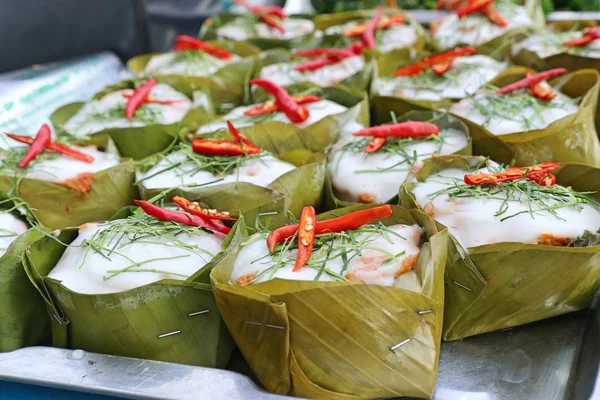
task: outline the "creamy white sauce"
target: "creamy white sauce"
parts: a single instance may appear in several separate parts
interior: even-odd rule
[[[161,100],[177,100],[178,102],[169,105],[153,103],[144,103],[137,111],[131,120],[126,118],[124,109],[128,99],[122,94],[133,94],[133,89],[120,90],[107,94],[100,99],[88,102],[71,118],[64,125],[65,131],[74,136],[83,136],[95,133],[110,128],[138,127],[157,124],[164,125],[172,124],[180,121],[191,107],[191,101],[183,94],[164,84],[158,84],[153,87],[149,96]]]
[[[576,39],[582,37],[582,31],[562,32],[554,32],[546,29],[542,32],[531,35],[524,40],[514,45],[512,51],[514,57],[523,49],[535,52],[541,58],[546,58],[558,54],[565,53],[590,58],[600,58],[600,40],[595,40],[583,47],[576,47],[564,46],[562,43],[566,41]]]
[[[401,281],[416,273],[410,271],[395,278],[396,273],[402,268],[402,263],[407,257],[419,254],[421,238],[423,231],[418,225],[393,225],[388,227],[393,233],[387,233],[384,237],[379,233],[359,233],[355,238],[358,243],[365,239],[369,241],[368,248],[363,249],[360,256],[348,257],[348,265],[346,270],[342,271],[344,264],[340,256],[326,262],[326,268],[352,281],[368,284],[390,286],[401,285]],[[296,248],[274,256],[270,255],[266,245],[266,240],[259,234],[255,234],[248,238],[238,254],[234,264],[231,279],[234,283],[241,277],[256,274],[257,278],[252,283],[257,283],[276,278],[294,280],[314,280],[319,273],[319,269],[307,266],[295,272],[292,271],[297,254]],[[328,247],[324,247],[313,252],[309,262],[319,265],[319,260],[325,259]],[[326,273],[322,273],[318,281],[332,281],[337,280]],[[404,255],[398,257],[394,260],[390,260],[382,265],[383,261],[390,258],[389,253],[396,255],[404,251]],[[272,270],[262,274],[260,273],[272,267],[280,262],[280,267],[271,275]],[[331,242],[335,245],[340,245],[340,240],[336,239]],[[382,248],[385,252],[378,250]]]
[[[295,165],[280,160],[270,155],[247,160],[238,167],[234,168],[232,173],[220,177],[208,171],[196,171],[197,165],[182,152],[174,152],[167,156],[145,173],[137,172],[137,178],[146,189],[159,189],[164,188],[201,185],[204,187],[224,184],[228,183],[245,182],[259,186],[266,187],[281,176],[294,169]],[[170,168],[172,165],[182,163],[176,168]]]
[[[229,120],[238,128],[252,126],[262,119],[264,119],[264,116],[255,117],[255,118],[243,115],[245,111],[255,106],[254,104],[249,106],[237,107],[227,114],[222,118],[203,125],[198,129],[197,133],[202,134],[215,132],[223,129],[227,129],[226,121]],[[305,104],[304,106],[308,109],[310,114],[308,119],[302,123],[294,125],[300,128],[309,126],[319,121],[328,116],[339,114],[347,110],[347,108],[334,102],[327,100],[323,100],[316,103]],[[277,121],[291,124],[286,115],[281,112],[276,112],[268,116],[268,121]]]
[[[465,118],[484,127],[494,135],[502,135],[545,128],[555,121],[577,112],[578,107],[575,101],[569,97],[557,91],[557,96],[552,100],[541,104],[524,89],[505,95],[484,95],[484,89],[471,98],[466,98],[454,104],[450,109],[451,113]],[[493,107],[494,103],[498,104],[505,103],[514,103],[511,107],[499,106],[503,111],[495,111],[499,107]],[[523,96],[529,96],[526,102],[522,101]],[[542,86],[550,86],[543,81]]]
[[[216,30],[218,39],[229,39],[239,41],[255,38],[266,38],[287,40],[310,34],[314,31],[314,23],[310,20],[305,19],[287,18],[280,24],[286,29],[284,33],[261,22],[256,23],[253,28],[243,21],[240,21],[245,17],[241,17],[226,24]]]
[[[460,198],[456,197],[450,198],[445,194],[433,198],[434,193],[449,187],[457,182],[463,182],[463,177],[467,172],[461,169],[453,168],[433,174],[423,182],[418,182],[412,192],[420,206],[424,207],[431,202],[434,208],[434,219],[446,226],[450,232],[465,248],[501,242],[537,243],[542,234],[551,234],[555,236],[575,239],[583,235],[585,231],[596,232],[600,227],[600,210],[584,203],[580,212],[575,207],[562,207],[555,210],[560,219],[545,210],[541,210],[535,203],[530,203],[535,215],[526,212],[529,208],[525,196],[521,196],[518,201],[507,202],[508,209],[499,216],[494,215],[502,208],[503,194],[498,194],[499,199],[477,198],[472,197]],[[523,213],[502,221],[502,219],[520,212]],[[478,172],[487,173],[488,169],[483,169]],[[549,201],[548,204],[555,204]]]
[[[95,233],[106,228],[111,222],[102,224],[89,223],[80,227],[78,236],[65,251],[63,255],[48,276],[59,281],[67,288],[78,293],[91,294],[116,293],[135,288],[164,279],[185,280],[209,262],[221,251],[221,245],[224,235],[206,233],[198,229],[198,235],[181,234],[176,236],[178,243],[167,237],[151,237],[145,242],[141,240],[131,242],[125,237],[121,238],[121,232],[110,233],[106,240],[107,248],[121,240],[118,249],[109,255],[110,260],[90,249],[83,241],[92,240]],[[150,269],[162,272],[123,272],[109,279],[103,279],[111,275],[111,270],[121,270],[131,266],[134,262],[143,264],[132,269]],[[194,248],[181,248],[180,242]]]
[[[508,21],[508,25],[505,27],[498,26],[489,21],[482,13],[473,14],[465,17],[459,20],[455,13],[443,18],[433,36],[435,40],[441,48],[446,49],[453,48],[462,44],[477,46],[493,39],[499,37],[510,30],[518,28],[533,27],[534,23],[524,7],[514,5],[509,2],[496,2],[495,7]]]
[[[28,225],[24,222],[19,219],[12,214],[8,212],[2,212],[0,215],[0,256],[4,255],[10,244],[16,240],[18,236],[28,230]]]
[[[415,27],[411,24],[397,24],[383,30],[377,30],[377,49],[379,52],[386,53],[393,50],[412,46],[416,41],[418,37],[418,33]],[[334,35],[343,34],[343,31],[348,28],[352,28],[367,21],[352,21],[345,24],[329,27],[323,32],[327,35]],[[358,36],[355,40],[361,40]]]
[[[148,62],[144,69],[144,74],[148,75],[159,74],[171,74],[191,76],[210,76],[225,66],[233,62],[239,61],[241,58],[235,54],[229,59],[222,59],[201,51],[187,51],[183,52],[168,53],[152,56]]]
[[[260,78],[268,79],[276,83],[281,86],[286,86],[300,82],[310,82],[318,86],[323,87],[333,86],[361,71],[365,66],[364,60],[361,55],[347,58],[336,64],[327,66],[314,71],[297,72],[292,68],[298,64],[308,60],[303,58],[301,62],[293,63],[284,63],[272,64],[261,69]]]
[[[399,193],[399,188],[406,179],[412,165],[412,160],[407,161],[405,155],[380,151],[370,154],[341,149],[347,144],[353,142],[361,142],[365,139],[349,136],[336,143],[332,159],[329,165],[331,179],[336,196],[342,200],[356,202],[366,199],[373,199],[373,203],[382,203],[386,202]],[[458,151],[467,145],[468,139],[462,132],[454,129],[445,129],[440,131],[443,143],[427,140],[417,140],[403,147],[405,151],[411,158],[417,153],[417,160],[429,159],[435,152],[439,155],[451,154]]]
[[[80,147],[71,145],[70,147],[93,157],[94,161],[90,163],[83,162],[67,156],[56,156],[49,151],[43,154],[49,153],[50,157],[45,158],[43,155],[35,159],[30,165],[25,177],[31,179],[38,179],[53,182],[62,182],[68,179],[73,178],[82,173],[96,173],[115,166],[119,164],[119,156],[115,154],[106,152],[102,152],[98,150],[93,146]]]
[[[507,68],[507,64],[484,55],[475,55],[457,58],[453,61],[452,68],[445,74],[439,77],[429,70],[422,74],[412,77],[385,77],[376,79],[373,84],[374,93],[384,96],[397,96],[411,99],[437,101],[448,98],[461,99],[475,92]]]

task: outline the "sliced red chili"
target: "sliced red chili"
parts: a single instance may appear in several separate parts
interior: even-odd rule
[[[339,60],[330,58],[317,58],[319,59],[310,60],[294,66],[293,69],[298,72],[314,71],[322,68],[329,65],[333,65],[339,63]]]
[[[442,75],[449,71],[452,65],[452,61],[447,61],[447,62],[436,64],[432,66],[432,70],[435,75]]]
[[[261,21],[265,23],[267,25],[277,30],[281,33],[284,34],[286,31],[285,27],[272,17],[268,15],[261,15],[260,17]]]
[[[231,53],[224,49],[217,47],[195,38],[187,35],[178,35],[174,47],[174,51],[197,50],[202,51],[206,53],[222,59],[230,59],[234,56]]]
[[[392,137],[399,138],[406,138],[425,137],[439,134],[439,127],[429,122],[417,121],[407,121],[400,123],[376,126],[374,127],[366,128],[354,133],[353,136],[369,136],[379,138],[388,138]]]
[[[375,137],[370,140],[370,141],[366,147],[365,150],[366,153],[372,153],[376,152],[380,149],[386,144],[387,140],[386,138],[382,137]]]
[[[47,144],[46,148],[78,160],[88,163],[92,163],[95,159],[89,155],[67,146],[61,143],[56,143],[51,141]],[[4,133],[10,138],[19,142],[31,145],[35,138],[28,136],[17,135],[9,133]]]
[[[482,12],[490,5],[494,3],[494,0],[471,0],[457,9],[456,14],[458,17],[460,19],[464,17],[475,13]]]
[[[354,54],[358,55],[362,54],[363,51],[365,46],[364,47],[364,43],[361,42],[363,41],[356,41],[350,45],[349,48]]]
[[[410,64],[395,71],[393,76],[411,76],[419,74],[432,67],[435,74],[444,74],[447,70],[443,70],[449,62],[450,68],[452,61],[456,58],[469,55],[476,53],[477,49],[472,46],[466,46],[464,47],[460,47],[441,53],[427,57],[413,64]],[[440,73],[436,72],[436,71],[444,71]]]
[[[582,37],[567,41],[562,43],[564,46],[575,47],[582,47],[587,45],[597,39],[600,39],[600,27],[590,27],[585,29],[582,34]]]
[[[192,148],[195,152],[203,154],[238,156],[242,156],[248,154],[258,154],[262,152],[262,148],[254,145],[222,140],[214,140],[194,139],[192,142]]]
[[[138,200],[134,200],[134,203],[140,207],[145,213],[162,221],[170,221],[190,226],[201,227],[214,231],[226,234],[232,229],[222,224],[218,224],[210,220],[196,215],[192,215],[179,212],[162,208],[146,201]]]
[[[228,128],[234,139],[236,143],[241,143],[247,145],[253,146],[253,144],[245,135],[241,134],[233,124],[229,121],[230,120],[226,121]]]
[[[212,220],[236,220],[236,218],[231,217],[228,212],[222,212],[217,210],[211,209],[205,209],[201,207],[197,202],[193,202],[181,196],[175,196],[172,200],[173,202],[185,211],[193,215],[194,215]]]
[[[556,177],[555,175],[551,173],[546,173],[548,174],[540,175],[536,175],[528,176],[528,178],[534,181],[542,186],[553,186],[556,182]]]
[[[130,98],[129,98],[125,107],[125,114],[128,119],[132,119],[134,117],[135,113],[142,105],[150,93],[152,89],[158,82],[154,79],[149,79],[137,87],[134,91]]]
[[[249,10],[256,15],[273,15],[281,19],[286,19],[286,14],[283,8],[279,6],[268,5],[262,6],[257,6],[249,4],[243,0],[232,0],[237,5],[243,7]]]
[[[379,30],[385,30],[390,28],[395,25],[400,25],[406,23],[406,17],[403,15],[396,15],[381,20],[377,28]],[[344,29],[343,35],[347,37],[356,37],[360,36],[364,33],[367,28],[367,23],[363,23],[349,28]]]
[[[356,55],[352,50],[343,48],[317,48],[319,49],[302,50],[295,52],[292,56],[292,58],[301,57],[312,58],[317,57],[324,56],[336,59],[342,59],[352,57]]]
[[[179,103],[185,101],[185,99],[158,99],[154,97],[149,96],[144,99],[143,103],[153,103],[158,104],[169,105]],[[129,99],[133,96],[133,94],[124,92],[123,95],[124,98]]]
[[[309,260],[313,250],[315,235],[316,212],[312,206],[305,206],[302,211],[298,229],[298,251],[296,261],[292,271],[295,272],[303,268],[304,266]]]
[[[365,30],[362,35],[363,42],[367,48],[375,50],[377,46],[376,42],[375,32],[381,20],[384,9],[383,5],[379,5],[375,11],[373,16],[366,26]]]
[[[264,103],[253,107],[245,111],[244,115],[250,116],[263,115],[268,114],[279,111],[278,105],[273,101],[268,101]],[[321,97],[313,95],[291,95],[292,99],[299,105],[308,104],[322,101],[323,99]]]
[[[400,68],[395,71],[394,71],[393,75],[397,77],[401,77],[412,76],[420,74],[424,72],[425,71],[418,62],[415,64],[411,64],[404,67]]]
[[[317,221],[314,225],[315,235],[326,233],[340,232],[357,229],[362,226],[388,217],[392,215],[392,209],[390,205],[383,205],[377,207],[361,210],[339,217],[322,221]],[[277,229],[271,233],[267,239],[267,247],[272,254],[275,251],[278,245],[291,237],[298,231],[299,224],[292,224]]]
[[[506,27],[509,23],[507,19],[499,12],[497,10],[492,3],[483,10],[484,15],[488,18],[489,21],[498,26],[502,27]]]
[[[286,115],[291,122],[296,123],[301,123],[305,121],[309,118],[309,113],[308,109],[300,105],[298,105],[285,89],[273,82],[265,79],[250,79],[250,84],[258,86],[265,90],[275,98],[275,103],[278,107],[278,109]]]
[[[546,162],[528,167],[511,167],[499,173],[493,174],[466,174],[464,177],[464,182],[470,185],[493,184],[525,178],[533,180],[539,183],[542,179],[556,169],[560,168],[560,164],[553,162]]]
[[[530,84],[529,88],[532,95],[537,98],[544,101],[550,101],[556,97],[557,95],[556,91],[551,87],[545,87],[540,83],[536,83]],[[531,77],[531,69],[527,69],[526,77]]]
[[[51,130],[47,124],[43,124],[33,140],[29,148],[23,158],[18,165],[20,168],[24,168],[33,160],[40,154],[44,151],[51,140]]]
[[[498,89],[495,93],[499,95],[510,93],[517,90],[529,87],[530,85],[538,83],[556,76],[562,75],[568,71],[564,68],[556,68],[550,70],[535,74]]]

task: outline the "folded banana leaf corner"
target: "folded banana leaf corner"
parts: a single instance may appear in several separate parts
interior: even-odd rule
[[[484,245],[465,249],[449,234],[447,262],[445,273],[445,287],[444,340],[455,340],[479,334],[513,327],[587,308],[600,285],[600,263],[598,257],[600,245],[592,245],[585,247],[559,247],[511,242]],[[557,183],[577,191],[592,191],[595,199],[600,200],[600,169],[577,163],[565,163],[557,173]],[[483,157],[446,156],[425,161],[421,170],[414,175],[419,183],[432,174],[450,168],[472,170],[483,161]],[[401,205],[408,208],[419,207],[411,192],[415,182],[408,182],[400,189]],[[444,227],[438,223],[439,230]]]
[[[317,47],[320,40],[312,31],[311,33],[290,39],[265,38],[255,37],[249,38],[245,41],[263,50],[275,49],[276,48],[293,49],[312,48]],[[237,23],[241,26],[246,26],[248,18],[254,18],[249,14],[243,14],[223,13],[214,17],[208,18],[202,25],[199,32],[199,38],[203,40],[212,40],[219,39],[217,31],[220,28],[239,19]],[[303,15],[293,15],[288,18],[312,19],[312,17]]]
[[[319,88],[309,83],[293,84],[287,88],[293,94],[310,92],[348,108],[348,109],[338,114],[327,116],[311,125],[300,128],[291,124],[278,121],[270,121],[257,123],[252,126],[238,127],[239,131],[248,137],[253,143],[274,154],[279,154],[299,149],[305,149],[314,152],[319,152],[337,141],[343,131],[349,126],[357,125],[368,126],[370,121],[368,97],[364,93],[345,87],[337,87]],[[252,104],[266,101],[268,95],[263,91],[254,91]],[[204,138],[211,138],[209,134],[196,134],[189,131],[181,136],[186,140],[190,141],[197,137]],[[221,130],[214,133],[222,133],[226,130]],[[222,117],[217,117],[212,120],[222,119]]]
[[[541,129],[496,136],[483,127],[459,116],[467,125],[473,138],[473,154],[489,156],[496,161],[510,164],[511,160],[507,156],[505,150],[507,146],[513,154],[512,163],[521,166],[531,165],[545,161],[566,162],[579,162],[600,167],[600,143],[596,130],[595,123],[596,111],[600,86],[600,76],[596,70],[585,69],[568,74],[548,81],[554,88],[572,98],[581,98],[577,112],[555,121],[545,128]],[[527,67],[511,67],[490,83],[496,86],[502,87],[525,77]],[[501,142],[506,146],[501,146],[497,142]]]
[[[262,69],[267,66],[275,64],[285,64],[280,67],[285,70],[287,69],[291,71],[292,67],[291,62],[291,56],[295,52],[283,49],[274,49],[263,52],[258,59],[254,77],[258,78]],[[364,68],[358,72],[341,81],[334,86],[344,88],[348,88],[354,91],[366,91],[368,89],[374,69],[372,60],[366,60]],[[252,87],[252,93],[261,92],[260,94],[254,94],[252,98],[263,98],[267,96],[261,88]],[[297,84],[319,87],[307,81],[303,82],[298,81]],[[264,76],[265,80],[270,78],[268,76]]]
[[[30,245],[22,259],[29,278],[41,295],[51,320],[53,346],[107,354],[216,368],[225,368],[235,346],[219,313],[208,277],[209,271],[225,253],[220,253],[208,264],[187,280],[163,280],[123,292],[107,294],[81,294],[68,289],[59,282],[47,276],[56,265],[66,248],[62,243],[69,244],[78,236],[77,228],[65,229],[54,239],[46,236]],[[115,215],[116,219],[125,218],[132,213],[131,208],[125,208]],[[224,249],[232,238],[228,237],[224,243]]]
[[[534,51],[522,47],[518,52],[513,53],[511,58],[514,63],[518,65],[528,66],[538,71],[542,71],[554,68],[565,68],[572,72],[582,69],[593,69],[600,70],[600,58],[592,58],[567,52],[563,52],[546,57],[542,57]],[[558,32],[565,32],[573,30],[581,30],[587,27],[596,25],[595,21],[560,21],[547,24],[548,30]]]
[[[43,234],[37,228],[31,228],[19,236],[8,248],[0,258],[0,322],[0,352],[12,351],[20,348],[39,344],[50,333],[50,321],[45,309],[44,302],[38,292],[29,280],[22,263],[22,256],[29,245],[41,238]]]
[[[138,160],[162,151],[178,140],[179,131],[190,125],[207,119],[212,115],[211,110],[205,110],[203,106],[191,109],[179,123],[165,125],[157,124],[138,127],[108,128],[84,137],[79,138],[67,132],[64,126],[85,104],[84,102],[76,102],[60,107],[49,117],[58,135],[68,137],[74,141],[84,144],[91,144],[102,147],[106,147],[109,141],[113,142],[121,156]],[[114,91],[133,88],[133,81],[123,81],[117,84],[108,87],[94,96],[94,100],[98,100],[105,95]],[[191,86],[181,83],[177,89],[193,100],[193,90]]]
[[[248,286],[240,286],[230,281],[233,264],[239,249],[239,243],[232,243],[225,256],[211,272],[211,279],[217,303],[225,321],[240,350],[263,385],[271,392],[310,398],[345,399],[376,398],[402,396],[431,398],[435,384],[439,353],[443,306],[443,273],[447,247],[447,232],[438,230],[432,220],[422,213],[393,206],[394,214],[382,222],[387,225],[402,223],[412,224],[419,223],[426,231],[427,240],[422,249],[415,272],[419,276],[410,287],[403,288],[336,282],[296,281],[278,279]],[[362,205],[320,215],[318,219],[329,218],[369,207]],[[245,231],[244,223],[238,223],[236,230]]]
[[[244,102],[248,83],[255,63],[261,56],[259,48],[249,43],[224,40],[213,40],[208,43],[226,50],[243,58],[238,61],[228,64],[208,76],[190,76],[175,74],[166,74],[150,75],[160,82],[165,83],[179,91],[188,95],[192,92],[199,91],[207,93],[213,106],[218,109],[223,105],[239,105]],[[127,67],[139,77],[145,77],[144,69],[152,57],[164,53],[153,53],[136,56],[127,62]]]
[[[413,121],[427,121],[432,122],[441,129],[454,129],[459,131],[465,135],[468,139],[467,145],[454,154],[468,155],[472,155],[472,145],[468,127],[458,119],[446,113],[433,111],[411,111],[402,115],[395,113],[393,106],[385,113],[379,111],[378,125],[387,123],[392,121],[392,114],[397,115],[396,122]],[[330,210],[338,208],[347,207],[360,204],[342,200],[337,197],[331,179],[331,175],[328,171],[325,182],[324,193],[326,209]],[[398,204],[398,196],[394,196],[385,203],[390,204]],[[398,182],[399,187],[405,182]],[[331,154],[328,161],[331,163]]]
[[[26,202],[28,206],[41,224],[50,229],[61,229],[66,227],[77,226],[86,222],[104,220],[110,217],[121,208],[131,204],[138,194],[134,184],[135,180],[134,164],[132,160],[124,160],[118,165],[93,174],[95,178],[91,185],[91,192],[83,193],[54,182],[6,175],[0,176],[0,193],[10,193]]]
[[[546,20],[542,5],[542,0],[515,0],[514,3],[521,5],[525,8],[532,20],[533,26],[529,28],[525,27],[521,28],[510,29],[502,35],[480,44],[476,46],[478,54],[488,55],[496,59],[501,60],[509,58],[512,45],[523,37],[533,33],[535,29],[540,29],[544,27]],[[442,47],[435,39],[433,35],[431,35],[429,44],[435,52],[450,50]],[[455,34],[460,35],[460,31]]]

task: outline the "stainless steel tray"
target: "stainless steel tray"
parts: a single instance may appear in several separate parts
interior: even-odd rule
[[[443,343],[440,362],[440,369],[434,399],[445,400],[565,399],[600,399],[600,380],[597,376],[600,357],[600,312],[596,311],[576,313],[508,330],[483,335],[454,342]],[[133,398],[172,399],[279,399],[290,398],[264,392],[245,374],[252,375],[240,354],[234,355],[228,371],[129,358],[46,347],[31,347],[0,355],[0,380],[11,381],[86,392]]]

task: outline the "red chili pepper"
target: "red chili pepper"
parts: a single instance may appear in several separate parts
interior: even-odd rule
[[[167,105],[179,103],[185,101],[184,99],[159,99],[149,96],[144,99],[144,103],[153,103]],[[134,95],[131,93],[123,93],[123,97],[127,99],[129,99]]]
[[[51,130],[47,124],[43,124],[33,140],[29,148],[23,158],[19,164],[19,168],[23,168],[25,167],[40,154],[44,151],[51,140]]]
[[[380,22],[377,27],[378,30],[384,30],[389,28],[395,25],[400,25],[406,23],[406,17],[403,15],[395,15],[382,20]],[[368,23],[364,23],[348,28],[344,29],[343,35],[347,37],[357,37],[363,35],[367,28]]]
[[[242,0],[232,0],[237,5],[246,8],[256,15],[273,15],[281,19],[285,19],[286,15],[284,9],[279,6],[253,6]]]
[[[293,98],[289,95],[285,89],[273,82],[265,79],[250,79],[250,84],[258,86],[265,90],[275,98],[275,103],[280,111],[282,111],[292,123],[301,123],[305,121],[309,118],[309,113],[308,109],[296,103]]]
[[[367,24],[366,28],[362,35],[363,42],[367,48],[372,49],[376,49],[377,46],[375,36],[375,32],[378,26],[382,16],[384,8],[381,4],[376,10],[371,20]]]
[[[125,109],[125,114],[128,119],[132,119],[137,111],[145,101],[152,89],[158,82],[154,79],[149,79],[137,87],[134,92],[128,100]]]
[[[437,74],[442,74],[446,72],[442,66],[446,67],[445,64],[450,63],[456,58],[469,55],[476,53],[477,49],[472,46],[466,46],[464,47],[460,47],[441,53],[427,57],[413,64],[410,64],[395,71],[393,76],[413,76],[424,72],[428,68],[433,68],[433,72]],[[444,71],[439,73],[435,71]]]
[[[483,12],[489,5],[493,4],[494,0],[471,0],[464,5],[460,7],[456,10],[456,13],[459,19],[460,19],[468,15],[473,14],[479,12]]]
[[[282,25],[276,20],[272,17],[268,15],[263,15],[261,16],[260,17],[261,21],[265,23],[265,24],[274,28],[280,32],[280,33],[284,34],[286,31],[283,25]]]
[[[46,148],[78,160],[88,163],[92,163],[95,159],[89,155],[67,146],[63,144],[50,141],[47,145]],[[17,135],[9,133],[4,133],[10,138],[19,142],[31,145],[34,142],[34,137]]]
[[[324,56],[335,59],[342,59],[352,57],[356,55],[352,50],[343,48],[316,48],[318,49],[302,50],[298,51],[292,55],[292,59],[299,57],[313,58],[316,57]]]
[[[564,42],[563,45],[571,47],[583,47],[597,39],[600,39],[600,27],[589,27],[584,30],[582,37],[568,41]]]
[[[225,234],[230,232],[231,228],[221,224],[218,224],[208,219],[195,215],[191,215],[183,213],[162,208],[146,201],[138,200],[134,200],[134,203],[140,207],[145,213],[160,220],[174,222],[190,226],[202,227],[207,229]]]
[[[358,211],[339,217],[322,221],[317,221],[314,225],[315,235],[326,233],[340,232],[357,229],[363,225],[383,219],[392,215],[392,209],[389,204]],[[271,233],[267,239],[267,247],[272,254],[276,249],[278,244],[293,236],[298,230],[299,224],[292,224],[277,229]]]
[[[231,53],[224,49],[215,46],[190,36],[186,35],[178,35],[176,38],[176,42],[174,46],[174,51],[194,50],[198,50],[222,59],[230,59],[234,56]]]
[[[506,27],[509,23],[507,19],[499,12],[497,10],[492,3],[485,8],[483,12],[486,17],[487,17],[489,21],[498,26],[502,27]]]
[[[201,207],[197,202],[193,202],[181,196],[176,196],[172,198],[173,203],[174,203],[190,214],[198,216],[202,218],[213,220],[236,220],[236,218],[231,217],[228,212],[221,212],[217,210],[209,209],[205,209]]]
[[[311,206],[305,206],[302,211],[298,229],[298,251],[296,261],[292,271],[295,272],[303,268],[310,258],[313,250],[315,234],[315,230],[316,214],[315,209]]]
[[[319,58],[317,59],[311,60],[294,66],[293,69],[298,72],[314,71],[322,68],[326,66],[331,65],[338,64],[340,61],[336,59],[328,58]]]
[[[417,121],[408,121],[394,124],[383,125],[367,128],[354,133],[353,136],[369,136],[379,138],[387,138],[391,137],[400,138],[404,138],[425,137],[439,134],[439,127],[429,122]]]
[[[447,61],[447,62],[436,64],[432,66],[432,70],[435,75],[442,75],[446,73],[450,69],[452,65],[452,61]]]
[[[401,68],[398,69],[392,74],[396,77],[404,77],[417,75],[422,73],[425,71],[418,62],[415,64],[411,64]]]
[[[542,186],[553,186],[556,182],[556,177],[555,175],[551,173],[546,173],[548,174],[540,175],[534,175],[527,177],[530,179],[534,181]]]
[[[263,115],[268,114],[279,111],[279,107],[277,105],[274,101],[267,101],[267,102],[253,107],[245,111],[244,115],[250,116]],[[313,95],[291,95],[292,99],[298,104],[300,105],[312,103],[319,102],[323,100],[321,97]]]
[[[356,41],[350,45],[349,48],[354,54],[358,55],[362,54],[363,51],[365,46],[364,47],[364,43],[361,41]]]
[[[510,93],[517,90],[528,87],[532,84],[538,83],[545,80],[549,79],[553,77],[561,75],[568,71],[564,68],[557,68],[539,73],[525,78],[503,87],[497,90],[494,94],[500,95]]]
[[[251,146],[254,146],[252,142],[244,135],[239,132],[231,122],[231,121],[227,120],[226,122],[229,130],[232,135],[234,138],[236,143],[240,143]]]
[[[511,167],[502,172],[494,174],[466,174],[464,177],[464,183],[471,185],[492,184],[525,178],[533,180],[539,183],[542,179],[547,176],[550,172],[560,168],[560,164],[553,162],[547,162],[528,167]]]
[[[533,96],[544,101],[550,101],[556,97],[557,95],[556,91],[551,87],[545,87],[540,83],[534,83],[529,86],[530,91]],[[530,68],[528,69],[525,77],[530,77],[532,76]]]
[[[387,140],[386,138],[382,137],[373,137],[368,144],[365,149],[366,154],[367,153],[372,153],[376,152],[380,149],[386,144]]]
[[[251,144],[238,143],[230,141],[220,140],[214,140],[194,139],[192,142],[192,147],[195,152],[205,154],[221,155],[240,156],[248,154],[258,154],[262,152],[262,148]]]

